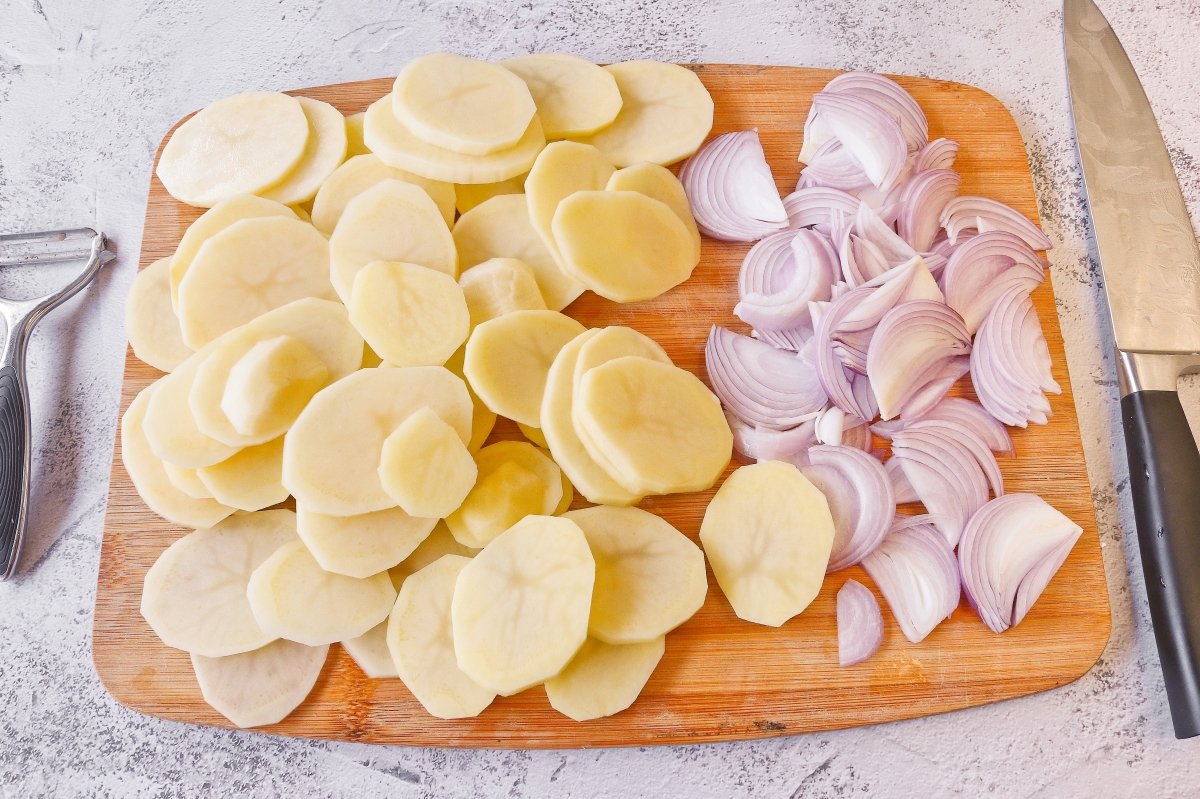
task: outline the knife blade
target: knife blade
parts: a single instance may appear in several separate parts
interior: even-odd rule
[[[1141,83],[1117,36],[1093,0],[1064,0],[1064,40],[1070,101],[1080,162],[1118,355],[1122,414],[1138,538],[1155,636],[1176,736],[1182,739],[1200,734],[1200,456],[1177,393],[1178,377],[1185,372],[1200,371],[1200,249],[1167,150]]]

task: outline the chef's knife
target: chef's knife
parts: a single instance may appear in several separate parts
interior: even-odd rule
[[[1200,734],[1200,455],[1178,397],[1177,384],[1180,374],[1200,370],[1200,251],[1166,147],[1141,84],[1118,38],[1092,0],[1064,0],[1064,34],[1068,79],[1077,144],[1117,349],[1122,413],[1138,537],[1151,614],[1176,736],[1182,739]]]

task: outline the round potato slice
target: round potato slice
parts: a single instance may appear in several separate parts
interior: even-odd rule
[[[476,481],[477,469],[474,459],[454,429],[429,408],[421,408],[400,424],[384,442],[379,469],[380,480],[385,490],[404,511],[415,516],[436,520],[448,516],[461,505]]]
[[[444,363],[444,367],[463,380],[467,388],[473,407],[471,436],[466,448],[474,454],[480,450],[493,430],[497,420],[497,415],[487,407],[470,386],[463,372],[463,363],[465,355],[465,347],[461,347]]]
[[[546,307],[552,310],[560,310],[568,305],[582,293],[584,287],[564,273],[531,224],[529,208],[525,195],[513,194],[493,197],[461,216],[455,225],[453,235],[464,271],[493,258],[514,258],[522,261],[533,270]]]
[[[277,637],[263,631],[255,620],[246,597],[246,588],[252,572],[281,546],[296,540],[295,514],[286,509],[250,514],[236,514],[210,528],[199,529],[177,540],[162,553],[145,575],[140,609],[142,615],[162,641],[169,646],[208,657],[221,657],[249,651],[265,646]]]
[[[503,533],[461,569],[455,586],[451,608],[454,649],[459,667],[475,682],[506,697],[553,677],[563,669],[585,641],[596,567],[584,536],[574,521],[548,516],[528,516]]]
[[[548,371],[560,349],[569,341],[586,330],[578,321],[555,311],[530,310],[513,312],[481,324],[471,334],[465,350],[464,371],[474,390],[495,413],[532,427],[540,427],[540,412]]]
[[[399,676],[387,644],[387,635],[388,621],[385,620],[360,636],[342,641],[342,646],[368,678],[395,678]]]
[[[328,645],[313,647],[284,640],[277,640],[259,649],[219,658],[192,655],[191,661],[202,695],[207,703],[240,728],[264,726],[280,722],[303,702],[316,683],[328,655]]]
[[[347,139],[347,159],[360,155],[370,154],[370,150],[366,145],[364,139],[364,132],[365,112],[359,112],[345,116],[345,123]]]
[[[311,511],[303,505],[297,505],[297,528],[301,539],[324,570],[353,577],[365,578],[396,566],[411,554],[433,529],[436,520],[414,517],[399,508],[394,508],[351,516],[331,516]]]
[[[192,356],[177,369],[159,380],[147,406],[142,426],[147,442],[157,457],[181,467],[197,468],[221,462],[235,454],[239,447],[222,443],[201,431],[188,400],[200,369],[212,349],[206,349]]]
[[[777,627],[804,610],[818,594],[824,579],[834,536],[834,523],[824,495],[793,465],[776,461],[767,461],[738,468],[717,491],[705,512],[699,536],[714,575],[738,617],[750,622]]]
[[[575,399],[575,421],[586,433],[583,443],[596,445],[605,462],[617,468],[613,476],[636,493],[660,494],[699,491],[712,487],[732,457],[732,435],[718,399],[695,375],[673,366],[632,355],[611,360],[586,372],[582,378]]]
[[[517,426],[521,434],[527,439],[539,447],[544,449],[548,449],[545,438],[540,429],[526,425],[518,423]]]
[[[529,88],[548,140],[591,134],[612,123],[622,108],[622,97],[615,80],[609,72],[586,60],[570,55],[554,53],[523,56],[502,61],[501,65],[521,78]]]
[[[465,270],[458,280],[464,294],[472,328],[486,321],[517,310],[545,310],[546,306],[533,271],[522,261],[512,258],[492,258]]]
[[[282,461],[283,439],[281,437],[267,443],[246,447],[225,461],[196,470],[197,476],[211,496],[223,504],[245,511],[258,511],[282,502],[287,499],[288,493],[282,484]]]
[[[514,147],[528,128],[537,109],[526,83],[502,66],[452,54],[436,53],[419,57],[409,62],[398,74],[391,95],[393,113],[413,134],[433,146],[469,155],[483,156]]]
[[[712,127],[714,104],[708,91],[694,72],[678,65],[652,61],[631,61],[603,67],[615,80],[623,101],[620,112],[611,124],[591,136],[580,139],[601,149],[619,168],[645,161],[668,166],[692,155],[704,141]]]
[[[496,183],[527,173],[545,142],[541,123],[535,115],[520,139],[513,147],[486,155],[467,155],[432,145],[419,138],[394,115],[389,97],[385,97],[370,106],[365,114],[364,137],[371,150],[387,164],[428,178],[458,184],[475,184]]]
[[[707,593],[707,578],[703,552],[690,540],[662,518],[637,508],[597,506],[568,512],[562,516],[575,522],[584,533],[596,564],[596,578],[589,623],[589,636],[609,644],[627,644],[651,641],[664,635],[692,617],[703,604]]]
[[[434,562],[444,555],[460,555],[469,559],[478,553],[478,549],[464,546],[457,542],[444,522],[439,521],[430,534],[404,561],[389,570],[389,575],[398,591],[406,578]]]
[[[185,527],[200,528],[211,526],[233,513],[235,508],[220,504],[215,499],[196,499],[179,490],[169,479],[164,469],[164,463],[152,452],[143,430],[143,422],[152,394],[158,389],[158,383],[154,383],[141,391],[133,400],[121,420],[120,454],[124,466],[139,495],[151,510],[171,522]]]
[[[368,189],[385,180],[398,180],[416,185],[425,190],[438,207],[448,228],[453,225],[455,214],[455,189],[452,184],[427,179],[406,171],[388,166],[372,154],[354,156],[341,165],[322,183],[313,203],[312,224],[324,234],[331,235],[349,202]]]
[[[126,306],[125,326],[128,339],[135,356],[156,369],[167,373],[174,370],[192,354],[192,349],[184,343],[178,318],[171,303],[170,282],[170,257],[155,261],[137,274],[132,284]]]
[[[525,187],[531,224],[547,249],[561,265],[562,257],[552,231],[553,217],[560,202],[577,191],[595,191],[604,189],[615,169],[611,161],[595,147],[577,142],[561,141],[550,144],[540,153],[531,170]]]
[[[258,341],[230,369],[220,405],[222,411],[240,435],[257,436],[278,429],[286,429],[316,392],[328,383],[329,372],[323,361],[301,340],[293,336],[284,335]]]
[[[698,253],[685,225],[666,204],[638,192],[616,191],[578,191],[559,203],[552,222],[553,236],[559,247],[562,268],[568,275],[596,293],[615,302],[627,303],[653,299],[688,279],[698,262]]]
[[[665,638],[660,637],[649,641],[633,644],[613,645],[591,639],[587,640],[568,665],[556,676],[546,681],[545,688],[551,706],[571,719],[581,722],[613,715],[631,706],[645,686],[665,651]]]
[[[543,451],[525,442],[503,441],[484,447],[477,455],[478,478],[459,508],[445,518],[446,524],[456,539],[465,546],[475,548],[482,547],[527,515],[548,515],[557,511],[563,494],[563,485],[559,468]]]
[[[387,644],[399,677],[427,711],[436,717],[448,719],[475,717],[495,699],[495,691],[482,687],[461,670],[457,662],[451,628],[451,604],[459,574],[471,559],[455,555],[446,555],[407,578],[402,586],[388,622]]]
[[[454,185],[455,197],[455,205],[459,213],[465,213],[493,197],[506,194],[521,194],[524,190],[524,183],[527,177],[526,173],[497,182],[474,184],[458,184]]]
[[[237,221],[204,243],[180,282],[177,308],[184,340],[192,349],[198,349],[221,335],[269,311],[305,297],[336,299],[329,277],[330,244],[321,233],[307,223],[282,217],[261,217]]]
[[[687,195],[679,179],[668,169],[660,165],[647,162],[642,162],[618,170],[612,174],[604,188],[610,191],[633,191],[650,197],[666,204],[683,223],[694,246],[694,255],[698,262],[701,250],[701,238]]]
[[[313,199],[322,183],[347,157],[348,142],[346,122],[342,114],[330,104],[307,97],[297,97],[310,127],[310,134],[303,154],[299,162],[282,182],[264,191],[263,196],[288,205],[294,205],[307,202]]]
[[[298,503],[320,513],[347,516],[392,508],[397,504],[382,488],[378,474],[383,442],[410,414],[427,405],[456,430],[464,444],[470,440],[472,407],[464,382],[441,366],[363,369],[325,388],[314,397],[290,429],[285,439],[283,481]]]
[[[330,240],[331,273],[333,286],[345,303],[350,301],[354,277],[367,264],[378,261],[406,262],[426,267],[456,278],[458,271],[458,259],[454,240],[435,203],[423,189],[411,183],[389,179],[380,182],[350,200],[340,218]]]
[[[247,586],[246,594],[255,619],[263,630],[275,636],[311,646],[318,646],[359,636],[386,618],[397,595],[385,571],[366,578],[357,578],[330,572],[321,568],[303,541],[294,541],[279,548],[253,571]]]
[[[390,364],[397,366],[433,366],[442,364],[464,343],[470,330],[470,316],[463,290],[451,276],[411,263],[377,261],[366,265],[355,275],[349,303],[351,321],[374,351]]]
[[[181,491],[191,497],[199,499],[214,499],[213,495],[200,480],[196,469],[186,468],[167,462],[163,462],[163,468],[170,482]]]
[[[181,202],[200,207],[212,207],[221,201],[240,194],[257,194],[282,181],[301,160],[310,134],[309,123],[301,106],[295,98],[280,93],[250,92],[224,98],[209,105],[181,124],[172,134],[162,152],[156,170],[157,176],[169,193]]]

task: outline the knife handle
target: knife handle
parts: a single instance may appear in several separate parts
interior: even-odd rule
[[[30,424],[29,407],[22,353],[13,360],[10,346],[0,362],[0,580],[8,579],[15,572],[20,554],[24,531],[29,489],[31,463],[30,450]]]
[[[1200,735],[1200,454],[1176,390],[1142,390],[1122,396],[1121,405],[1137,531],[1150,611],[1176,737],[1182,739]]]

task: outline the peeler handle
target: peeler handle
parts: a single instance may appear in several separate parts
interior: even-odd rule
[[[28,500],[31,464],[30,450],[31,446],[29,407],[24,361],[24,352],[27,333],[23,326],[9,330],[0,362],[0,579],[6,579],[14,573],[19,558]]]

